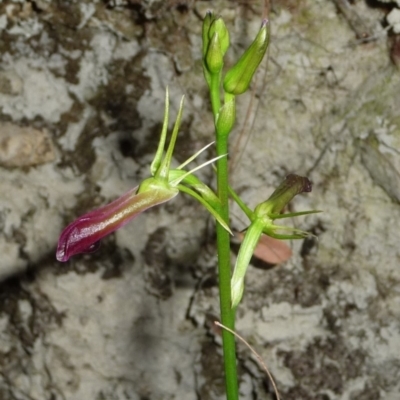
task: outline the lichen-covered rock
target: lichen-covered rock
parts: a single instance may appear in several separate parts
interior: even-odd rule
[[[166,85],[170,88],[172,116],[183,93],[187,102],[175,160],[182,161],[212,139],[213,123],[201,68],[201,18],[211,2],[111,1],[10,1],[0,3],[0,114],[4,133],[0,137],[0,366],[0,399],[40,400],[45,399],[224,399],[224,386],[219,334],[211,324],[218,316],[215,246],[206,212],[184,196],[148,213],[103,242],[99,252],[80,256],[61,266],[54,258],[59,232],[75,217],[121,195],[146,177],[160,131]],[[284,265],[272,269],[255,262],[248,272],[243,304],[239,307],[237,329],[256,347],[275,376],[283,399],[329,399],[398,400],[400,368],[398,360],[400,339],[399,198],[399,71],[391,66],[385,31],[380,24],[386,13],[363,2],[345,2],[352,12],[343,15],[331,0],[275,1],[270,16],[272,32],[269,60],[260,72],[251,93],[238,98],[239,128],[252,133],[247,146],[232,144],[231,158],[236,164],[232,185],[251,206],[265,200],[288,172],[308,176],[314,183],[312,194],[293,201],[294,209],[322,209],[324,213],[303,218],[299,228],[312,231],[318,238],[292,243],[293,258]],[[227,56],[228,68],[258,31],[264,10],[242,2],[214,1],[215,13],[224,16],[234,44]],[[239,346],[241,398],[273,399],[264,373],[257,367],[247,350]],[[247,226],[234,206],[233,229],[241,230]],[[199,173],[211,183],[214,172],[204,169]],[[368,37],[360,37],[359,26],[367,28]]]
[[[52,138],[46,130],[39,130],[28,127],[22,127],[8,123],[4,123],[0,125],[0,165],[7,167],[21,167],[32,166],[54,161],[55,157],[54,147],[52,143]]]

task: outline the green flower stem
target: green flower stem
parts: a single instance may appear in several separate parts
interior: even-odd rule
[[[222,324],[233,330],[235,329],[235,311],[231,306],[231,283],[230,240],[229,233],[225,230],[221,224],[217,224],[217,241],[218,263],[219,292],[221,319]],[[226,397],[229,400],[239,400],[236,360],[236,356],[235,337],[228,330],[222,329],[222,346],[224,354]],[[229,209],[228,170],[228,157],[222,157],[217,162],[217,193],[219,200],[217,211],[228,226],[229,224]],[[210,91],[211,103],[215,122],[221,106],[220,93],[221,78],[221,74],[212,74],[211,79]],[[216,143],[217,157],[224,154],[228,154],[228,135],[220,135],[216,130]]]
[[[217,240],[218,262],[220,302],[221,321],[223,325],[233,330],[235,325],[235,310],[231,308],[231,282],[230,247],[230,234],[219,224],[217,224]],[[238,389],[236,359],[235,339],[233,335],[224,329],[222,332],[226,390],[228,400],[238,400]],[[229,223],[228,182],[228,161],[226,156],[217,161],[217,191],[220,203],[218,212],[228,225]],[[216,146],[218,155],[227,154],[228,149],[227,142],[227,137],[219,137],[217,133],[217,141]]]
[[[219,111],[221,107],[220,95],[219,90],[220,92],[220,87],[221,73],[217,73],[219,74],[212,74],[211,77],[210,87],[210,91],[212,110],[214,117],[214,121]]]
[[[231,308],[231,282],[230,245],[230,235],[222,225],[217,223],[216,231],[217,235],[218,268],[219,282],[221,323],[232,330],[234,330],[235,322],[235,310]],[[235,340],[234,335],[224,329],[222,330],[223,352],[225,374],[226,394],[228,400],[238,400],[238,387]],[[220,202],[217,211],[228,226],[229,224],[229,209],[228,170],[228,157],[222,157],[217,162],[217,193]],[[214,119],[215,120],[221,107],[220,94],[220,74],[211,76],[210,94]],[[223,135],[216,133],[216,147],[217,157],[228,153],[228,135]]]
[[[221,322],[227,329],[222,331],[225,377],[227,400],[238,400],[238,381],[237,374],[235,340],[234,336],[229,330],[234,331],[236,307],[232,307],[230,251],[230,239],[229,234],[223,225],[229,225],[229,206],[228,202],[229,194],[228,159],[221,156],[228,155],[228,136],[234,125],[236,115],[235,96],[248,90],[251,80],[267,49],[269,38],[268,21],[264,20],[256,38],[238,61],[226,74],[223,87],[224,103],[221,107],[222,72],[224,61],[224,56],[229,47],[229,33],[222,19],[215,17],[213,13],[208,12],[204,20],[202,30],[202,40],[203,66],[204,76],[209,87],[216,135],[217,165],[217,194],[219,201],[214,208],[220,219],[217,225],[217,243]],[[232,195],[252,221],[255,217],[254,213],[242,202],[232,190]]]
[[[235,311],[231,306],[231,264],[230,259],[231,253],[229,232],[226,231],[222,225],[217,223],[217,239],[219,292],[221,319],[221,323],[230,329],[235,330]],[[239,400],[236,360],[236,356],[235,337],[228,330],[222,329],[222,344],[225,372],[225,378],[226,396],[227,400]],[[229,208],[228,169],[228,157],[222,157],[217,162],[217,193],[219,200],[216,210],[228,226],[229,224]],[[217,120],[217,116],[221,108],[220,90],[221,84],[221,73],[216,74],[210,74],[210,91],[211,105],[215,123]],[[216,145],[217,157],[228,154],[228,135],[220,135],[215,126],[216,132]]]

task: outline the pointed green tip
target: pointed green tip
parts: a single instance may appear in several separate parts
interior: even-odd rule
[[[166,139],[168,126],[169,114],[169,90],[167,85],[166,89],[165,100],[165,104],[164,117],[162,129],[160,139],[156,153],[150,167],[151,176],[155,176],[158,172],[162,161],[162,156],[163,156]]]

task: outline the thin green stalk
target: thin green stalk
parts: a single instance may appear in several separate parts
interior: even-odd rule
[[[212,111],[215,119],[219,111],[221,106],[220,95],[220,84],[221,74],[217,74],[217,75],[213,74],[212,76],[211,74],[210,92]]]
[[[217,241],[218,263],[220,301],[221,323],[234,331],[235,321],[235,312],[231,307],[231,281],[230,248],[230,234],[219,224],[217,224]],[[222,333],[226,391],[228,400],[238,400],[238,388],[235,341],[234,336],[229,332],[223,329]],[[217,192],[221,203],[220,214],[227,224],[229,221],[228,186],[228,171],[227,156],[218,160],[217,165]],[[217,139],[217,154],[227,154],[227,142],[226,138]]]
[[[219,282],[220,306],[221,320],[222,324],[233,330],[235,325],[235,311],[231,307],[231,276],[230,253],[230,234],[218,223],[216,228],[217,238],[218,268]],[[234,335],[224,329],[222,333],[226,391],[227,400],[238,400],[238,387],[235,340]],[[228,177],[228,157],[222,157],[217,162],[217,194],[220,200],[219,211],[220,215],[225,222],[229,224],[229,200]],[[220,108],[219,87],[219,81],[212,79],[211,90],[211,100],[214,117]],[[228,154],[228,136],[219,135],[216,131],[216,146],[217,156]]]

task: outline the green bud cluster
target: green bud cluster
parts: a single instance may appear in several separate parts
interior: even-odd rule
[[[222,70],[223,64],[223,58],[229,46],[229,33],[222,18],[216,18],[210,11],[204,19],[202,32],[203,46],[203,57],[205,70],[210,74],[217,74]]]
[[[254,41],[247,49],[232,68],[228,70],[222,81],[222,72],[224,64],[224,57],[229,47],[230,43],[229,33],[222,18],[216,16],[210,12],[208,12],[203,22],[202,33],[203,46],[202,47],[204,76],[210,88],[213,106],[217,135],[227,136],[233,128],[236,116],[235,105],[235,96],[243,93],[248,89],[255,72],[266,52],[269,41],[269,31],[267,19],[263,21],[261,28]],[[224,103],[222,106],[219,99],[221,86],[224,92]]]

